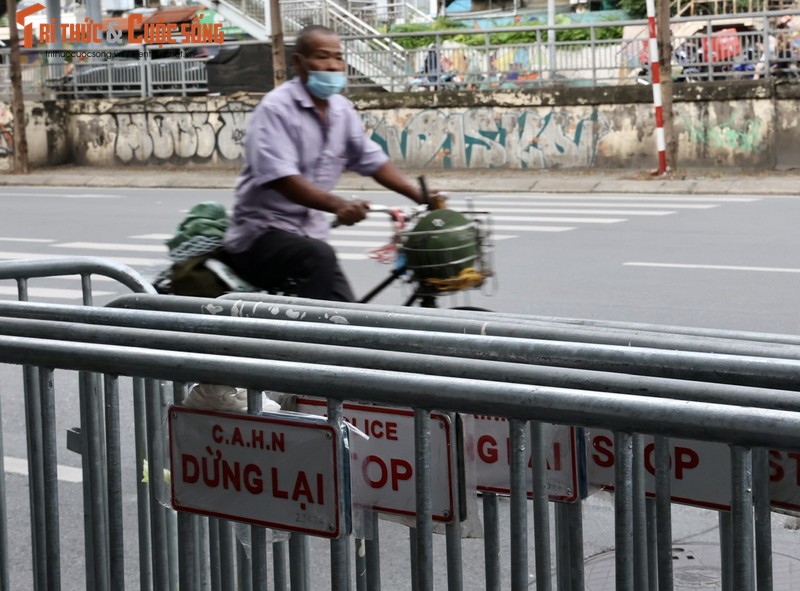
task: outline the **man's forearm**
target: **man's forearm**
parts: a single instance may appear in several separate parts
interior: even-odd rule
[[[411,184],[403,173],[395,166],[391,162],[387,162],[371,176],[379,183],[386,188],[403,195],[420,204],[424,202],[424,198],[420,189]]]
[[[331,213],[336,213],[342,206],[346,204],[346,200],[331,193],[325,191],[301,176],[296,175],[281,178],[270,183],[269,187],[276,190],[289,200],[307,207]]]

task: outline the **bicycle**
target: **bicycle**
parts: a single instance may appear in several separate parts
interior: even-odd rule
[[[493,250],[490,212],[474,210],[471,203],[464,212],[436,206],[440,204],[393,207],[372,205],[369,212],[389,215],[390,223],[388,244],[367,252],[370,258],[381,263],[393,265],[387,276],[357,301],[361,303],[369,303],[391,285],[399,281],[412,286],[411,293],[401,305],[407,306],[436,307],[439,297],[484,286],[494,275],[491,255]],[[293,296],[291,279],[277,289],[264,290],[250,284],[239,276],[226,262],[220,240],[197,235],[169,252],[174,265],[162,272],[153,283],[160,293],[214,296],[232,292],[266,292]],[[206,282],[215,283],[208,291],[202,288],[176,290],[171,283],[174,278],[179,272],[195,273]],[[460,305],[460,309],[482,309]],[[424,180],[420,179],[425,194]]]

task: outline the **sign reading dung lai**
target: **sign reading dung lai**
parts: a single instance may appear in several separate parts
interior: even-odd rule
[[[283,415],[249,415],[238,413],[212,412],[172,406],[169,410],[172,503],[176,509],[268,527],[334,538],[342,534],[343,515],[340,506],[339,452],[341,444],[333,427],[314,417],[287,417]]]

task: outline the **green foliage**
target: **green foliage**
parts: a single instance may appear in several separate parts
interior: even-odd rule
[[[449,31],[467,27],[463,23],[443,18],[438,18],[432,23],[406,23],[393,25],[390,29],[390,33],[409,33],[443,31]],[[398,44],[407,49],[413,49],[426,47],[436,41],[436,36],[426,36],[403,37],[395,39]]]
[[[636,19],[645,18],[647,14],[646,0],[620,0],[619,5],[621,9],[625,10],[632,19]]]
[[[462,23],[441,18],[431,24],[419,23],[411,23],[395,25],[391,29],[391,33],[441,31],[452,31],[467,27]],[[509,31],[489,34],[489,45],[495,46],[513,44],[531,44],[537,42],[537,31]],[[466,32],[447,37],[453,41],[466,46],[482,46],[486,44],[486,37],[485,33]],[[564,42],[590,40],[591,36],[590,28],[586,28],[559,30],[557,34],[557,41]],[[436,36],[425,36],[397,38],[395,42],[407,49],[413,49],[426,47],[436,41]],[[620,39],[622,35],[622,27],[595,27],[595,36],[597,40],[610,39]],[[527,22],[516,26],[530,26],[547,24],[540,19],[533,18]],[[555,20],[557,25],[570,24],[571,20],[563,15],[558,15]],[[542,42],[546,41],[546,32],[539,31],[538,40]],[[506,25],[502,28],[512,28]]]
[[[591,28],[587,28],[565,29],[557,31],[556,38],[557,42],[583,41],[587,41],[591,39]],[[622,27],[616,26],[614,27],[595,27],[595,40],[613,40],[622,38]],[[569,18],[562,15],[557,15],[556,20],[556,25],[564,25],[572,22]]]

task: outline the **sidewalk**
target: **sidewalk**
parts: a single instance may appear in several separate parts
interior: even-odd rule
[[[645,170],[570,170],[548,171],[492,169],[451,170],[408,170],[404,171],[412,178],[424,173],[430,187],[445,191],[579,193],[682,194],[779,195],[800,196],[800,170],[786,171],[744,171],[734,174],[724,170],[688,169],[662,177],[656,176]],[[149,166],[124,166],[109,168],[67,166],[58,168],[36,169],[27,175],[0,174],[0,186],[118,187],[133,188],[194,188],[233,189],[237,170],[220,168]],[[347,172],[337,186],[337,191],[381,189],[379,185],[370,179]]]

